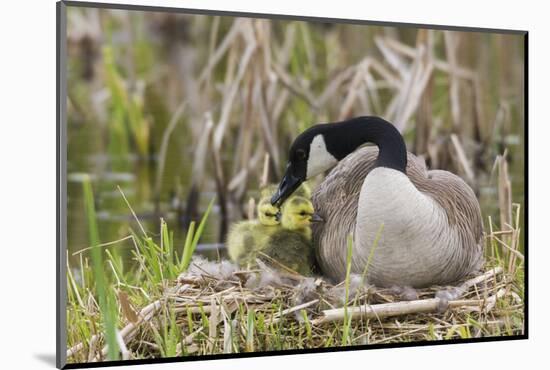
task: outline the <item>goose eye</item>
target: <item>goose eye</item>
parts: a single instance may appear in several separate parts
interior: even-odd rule
[[[301,211],[299,214],[302,216],[305,216],[307,213],[305,211]]]
[[[296,152],[296,154],[298,158],[298,159],[302,160],[306,158],[306,154],[305,150],[301,149],[298,149]]]

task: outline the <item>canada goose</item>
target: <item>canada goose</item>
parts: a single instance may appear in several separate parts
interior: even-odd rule
[[[407,151],[403,138],[393,125],[378,117],[358,117],[347,121],[315,125],[299,135],[290,148],[287,169],[277,191],[271,199],[272,204],[281,204],[305,180],[336,166],[313,193],[313,203],[316,211],[326,222],[314,225],[313,238],[319,265],[325,275],[337,281],[344,279],[346,270],[346,250],[348,235],[353,235],[352,272],[363,273],[378,232],[380,236],[367,269],[368,282],[380,286],[402,286],[423,287],[435,284],[450,284],[477,270],[482,265],[482,224],[479,204],[472,189],[459,177],[449,172],[440,170],[427,171],[423,161]],[[366,148],[356,149],[366,143],[375,143],[379,149]]]

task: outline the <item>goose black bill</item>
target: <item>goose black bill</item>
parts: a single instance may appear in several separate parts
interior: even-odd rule
[[[288,166],[284,176],[276,192],[271,199],[271,204],[279,206],[300,186],[303,180],[293,175],[293,170],[291,166]]]

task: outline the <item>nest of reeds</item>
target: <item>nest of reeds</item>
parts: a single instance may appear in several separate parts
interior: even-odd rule
[[[119,344],[123,358],[146,358],[293,349],[329,347],[348,345],[419,341],[522,334],[523,319],[500,311],[524,306],[513,281],[502,267],[492,267],[451,287],[436,286],[417,290],[398,288],[381,289],[365,284],[361,276],[350,275],[343,283],[334,285],[321,278],[306,277],[273,267],[259,261],[259,268],[252,270],[241,270],[229,261],[211,262],[196,257],[187,272],[182,274],[165,291],[162,297],[136,312],[127,304],[122,304],[122,310],[128,323],[119,333]],[[170,346],[164,346],[162,351],[154,339],[167,331],[173,331],[174,340],[171,353],[165,353]],[[91,338],[94,342],[92,361],[103,361],[108,351],[106,346],[101,347],[102,338]],[[76,346],[68,350],[69,356],[83,349]]]

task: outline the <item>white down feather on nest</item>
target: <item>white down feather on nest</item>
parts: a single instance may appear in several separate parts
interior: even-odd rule
[[[321,296],[326,300],[340,305],[344,304],[346,289],[344,284],[332,285],[322,277],[305,277],[269,267],[260,260],[257,260],[258,267],[249,271],[244,271],[236,264],[228,260],[212,261],[200,256],[194,256],[187,271],[181,274],[178,279],[182,281],[206,277],[217,280],[221,284],[227,283],[232,284],[241,281],[243,287],[252,291],[258,291],[268,288],[290,288],[294,289],[293,303],[297,305],[314,300]],[[370,287],[359,274],[350,274],[348,298],[353,299],[356,294],[367,291]]]

